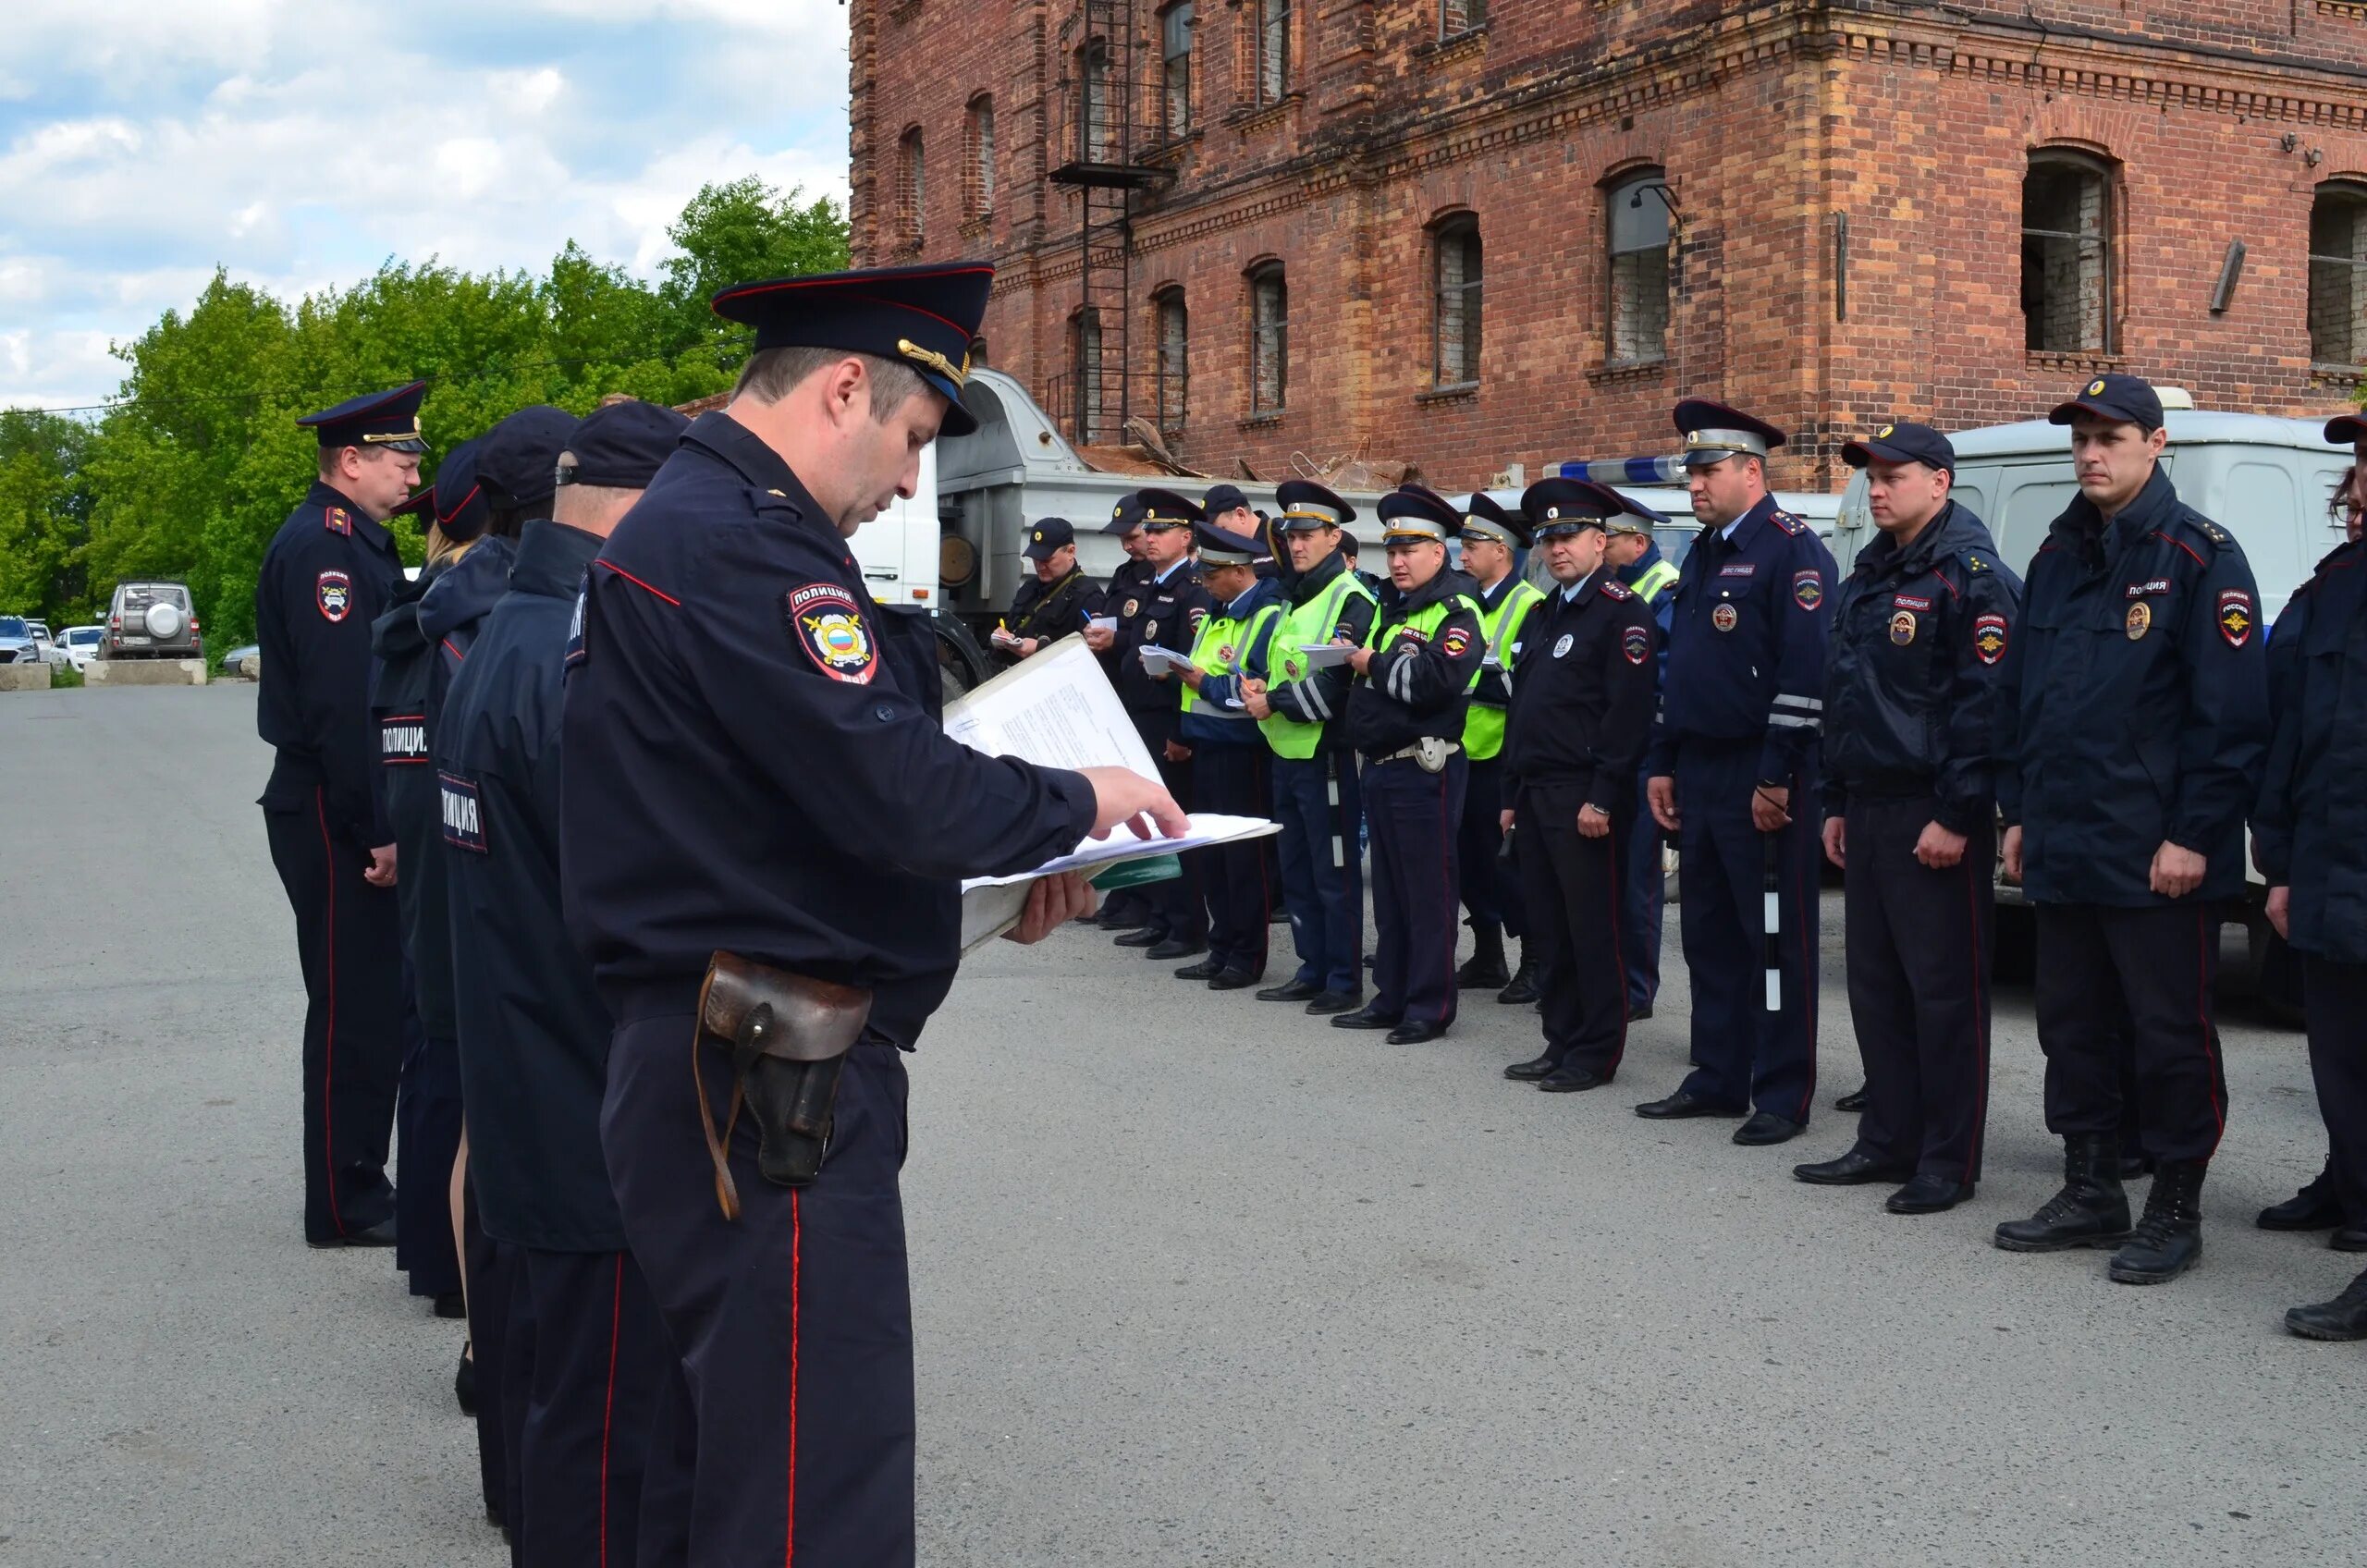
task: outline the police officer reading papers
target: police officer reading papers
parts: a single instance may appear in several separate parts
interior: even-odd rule
[[[681,1517],[644,1518],[643,1542],[690,1562],[910,1563],[914,1557],[914,1400],[909,1296],[897,1175],[905,1141],[903,1060],[950,986],[959,956],[961,877],[1021,873],[1127,819],[1148,815],[1166,835],[1188,826],[1163,789],[1120,768],[1072,773],[976,753],[944,735],[927,628],[874,606],[845,540],[914,484],[929,440],[975,428],[958,400],[993,269],[968,263],[790,278],[726,289],[714,308],[755,328],[755,349],[725,410],[703,415],[595,561],[585,588],[580,655],[566,683],[560,851],[568,918],[614,1022],[601,1134],[620,1219],[675,1352],[644,1498],[681,1499]],[[1091,904],[1080,877],[1038,880],[1014,936],[1034,941]]]
[[[1896,422],[1843,447],[1845,459],[1870,472],[1869,503],[1881,536],[1859,555],[1834,597],[1832,664],[1827,681],[1823,847],[1846,872],[1848,991],[1868,1089],[1855,1146],[1837,1159],[1796,1167],[1798,1180],[1821,1184],[1894,1183],[1888,1207],[1895,1213],[1939,1212],[1970,1195],[1979,1178],[1987,1096],[1994,826],[1993,771],[1995,687],[2018,617],[2019,582],[2001,568],[1986,526],[1953,497],[1954,449],[1929,425]]]
[[[1034,570],[1034,575],[1019,586],[1008,613],[991,639],[996,650],[1013,660],[1028,657],[1058,639],[1083,631],[1088,619],[1102,614],[1102,594],[1077,565],[1073,526],[1064,518],[1049,517],[1039,520],[1029,532],[1029,542],[1021,553]]]

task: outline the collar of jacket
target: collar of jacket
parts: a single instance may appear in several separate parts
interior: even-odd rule
[[[1627,568],[1619,569],[1615,575],[1624,585],[1634,587],[1651,568],[1661,563],[1664,558],[1656,540],[1648,535],[1648,549]]]
[[[1772,492],[1763,496],[1733,525],[1732,537],[1725,541],[1727,549],[1737,553],[1748,548],[1760,531],[1769,524],[1769,520],[1779,508]],[[1723,529],[1710,529],[1708,533],[1713,534],[1723,533]]]
[[[1222,606],[1221,614],[1228,619],[1244,619],[1269,603],[1279,606],[1283,603],[1283,596],[1271,579],[1257,578],[1249,588]]]
[[[316,478],[308,491],[305,502],[326,508],[335,507],[343,508],[350,518],[355,536],[382,550],[392,547],[393,536],[385,524],[373,519],[353,500],[326,482]]]
[[[1404,594],[1390,613],[1392,620],[1402,621],[1429,606],[1466,594],[1467,579],[1442,567],[1429,582]]]
[[[523,527],[508,582],[511,590],[555,598],[573,598],[591,562],[598,556],[605,541],[592,534],[546,519],[528,521]]]
[[[2142,490],[2106,529],[2100,509],[2083,494],[2074,498],[2049,532],[2066,536],[2063,542],[2076,550],[2082,540],[2096,541],[2113,553],[2162,524],[2177,503],[2175,488],[2164,468],[2158,462]]]
[[[1922,574],[1939,553],[1939,545],[1954,530],[1958,508],[1952,497],[1926,526],[1911,545],[1902,549],[1892,535],[1883,533],[1857,557],[1854,566],[1870,576],[1895,575],[1907,578]]]
[[[395,660],[414,653],[426,645],[427,640],[419,624],[421,603],[428,587],[442,574],[445,563],[440,561],[424,570],[417,579],[406,579],[398,583],[387,608],[372,626],[372,646],[374,655],[382,660]]]
[[[421,600],[419,618],[420,631],[431,641],[440,639],[455,629],[481,619],[506,591],[515,545],[506,538],[488,534],[482,537],[457,561],[445,570]]]
[[[1319,596],[1346,568],[1346,557],[1335,549],[1322,560],[1298,576],[1292,589],[1290,599],[1294,606],[1304,606]]]

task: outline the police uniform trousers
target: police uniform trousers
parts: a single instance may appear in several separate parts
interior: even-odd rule
[[[1665,898],[1664,833],[1648,809],[1639,804],[1634,815],[1625,861],[1627,883],[1623,907],[1622,946],[1628,976],[1627,1003],[1631,1013],[1654,1005],[1659,987]],[[1648,768],[1637,769],[1634,799],[1639,802],[1645,802]]]
[[[536,1568],[604,1563],[621,1568],[634,1564],[648,1436],[668,1350],[645,1281],[629,1252],[573,1253],[520,1247],[520,1280],[532,1327],[518,1447],[523,1530],[518,1561]]]
[[[324,790],[316,789],[309,809],[264,811],[269,849],[292,910],[308,1002],[301,1054],[305,1234],[312,1243],[326,1243],[382,1223],[394,1215],[395,1194],[386,1176],[401,1058],[402,975],[395,889],[372,887],[363,878],[369,851],[337,836],[328,824]]]
[[[1260,838],[1202,850],[1184,858],[1199,861],[1208,910],[1209,957],[1227,970],[1262,976],[1268,962],[1269,914],[1276,891],[1267,876],[1267,843]],[[1271,796],[1270,751],[1259,737],[1254,745],[1205,745],[1196,750],[1193,766],[1197,810],[1255,818],[1266,815]]]
[[[1516,875],[1502,864],[1502,813],[1508,803],[1504,801],[1502,754],[1481,761],[1467,761],[1467,785],[1458,825],[1457,851],[1461,902],[1475,929],[1495,925],[1515,939],[1525,937],[1523,890]]]
[[[1956,1182],[1972,1183],[1981,1176],[1988,1089],[1993,937],[1994,826],[1971,832],[1958,865],[1934,870],[1917,861],[1913,850],[1933,814],[1929,796],[1852,799],[1846,808],[1845,893],[1847,988],[1865,1077],[1866,1104],[1858,1133],[1858,1145],[1877,1161]]]
[[[1376,938],[1371,1010],[1376,1015],[1414,1023],[1451,1023],[1455,1016],[1457,993],[1454,976],[1457,925],[1456,830],[1467,790],[1468,763],[1458,748],[1439,773],[1426,772],[1413,757],[1366,764],[1362,789],[1369,826]]]
[[[2321,1111],[2329,1134],[2330,1164],[2348,1225],[2367,1224],[2367,966],[2305,956],[2303,998],[2310,1059]]]
[[[517,1493],[520,1476],[515,1452],[521,1421],[510,1419],[506,1396],[510,1390],[509,1342],[513,1326],[512,1298],[520,1293],[518,1250],[495,1241],[483,1231],[475,1201],[472,1178],[463,1182],[463,1243],[468,1276],[467,1304],[471,1357],[473,1363],[477,1436],[481,1476],[489,1517],[507,1525],[523,1519]],[[516,1380],[522,1389],[524,1372]]]
[[[1283,891],[1299,966],[1294,978],[1331,992],[1355,994],[1362,990],[1364,889],[1360,828],[1363,817],[1362,787],[1353,753],[1325,749],[1306,760],[1277,756],[1272,763],[1273,815],[1283,826],[1279,843]]]
[[[2167,904],[2132,908],[2081,904],[2037,904],[2035,1011],[2040,1045],[2046,1058],[2045,1103],[2048,1130],[2058,1135],[2124,1134],[2123,1052],[2133,1047],[2141,1148],[2157,1159],[2208,1160],[2224,1129],[2227,1093],[2213,1011],[2220,919],[2207,900],[2190,898]]]
[[[406,1050],[399,1084],[397,1121],[400,1182],[397,1194],[398,1226],[397,1266],[408,1274],[410,1294],[431,1297],[461,1291],[460,1262],[455,1244],[450,1207],[450,1175],[460,1149],[462,1120],[458,1041],[428,1034],[410,1006],[405,1007]]]
[[[1623,913],[1634,806],[1613,812],[1609,834],[1589,839],[1577,830],[1577,815],[1588,800],[1583,787],[1545,782],[1522,789],[1516,818],[1520,874],[1530,917],[1528,953],[1542,964],[1541,1006],[1545,1055],[1558,1065],[1583,1068],[1607,1082],[1613,1076],[1624,1057],[1629,981]]]
[[[659,1375],[674,1379],[650,1439],[642,1519],[642,1562],[716,1568],[783,1562],[803,1568],[875,1568],[914,1562],[914,1406],[911,1310],[898,1175],[905,1148],[906,1072],[896,1047],[868,1034],[847,1056],[837,1092],[832,1139],[817,1179],[802,1189],[774,1185],[759,1173],[754,1121],[740,1117],[729,1155],[743,1211],[736,1221],[724,1219],[699,1122],[690,1066],[695,988],[684,986],[679,1004],[650,1017],[626,1008],[613,1040],[601,1124],[603,1149],[630,1246],[646,1279],[673,1355]],[[714,1071],[705,1079],[718,1129],[728,1105],[726,1054],[703,1042]]]
[[[1139,886],[1148,906],[1152,924],[1171,939],[1196,945],[1205,941],[1208,928],[1200,856],[1181,857],[1182,876]],[[1171,796],[1187,812],[1201,809],[1195,792],[1195,757],[1179,762],[1168,758],[1165,748],[1170,740],[1180,741],[1176,713],[1170,711],[1136,711],[1130,713]]]
[[[1683,1091],[1723,1108],[1761,1109],[1803,1126],[1809,1122],[1814,1089],[1818,988],[1820,825],[1809,790],[1815,778],[1812,761],[1789,778],[1791,822],[1774,834],[1762,834],[1750,815],[1760,757],[1760,741],[1720,742],[1686,739],[1678,750],[1674,776],[1682,816],[1679,841],[1682,939],[1692,991],[1691,1059],[1695,1066]],[[1780,1011],[1766,1008],[1766,888],[1771,839],[1778,898]]]

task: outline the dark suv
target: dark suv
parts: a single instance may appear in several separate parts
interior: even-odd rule
[[[188,589],[180,582],[153,581],[121,582],[114,592],[97,656],[104,659],[198,658],[203,656],[200,627]]]

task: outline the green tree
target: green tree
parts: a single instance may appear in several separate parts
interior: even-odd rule
[[[850,263],[847,219],[833,200],[825,196],[801,206],[802,187],[782,195],[755,176],[723,184],[704,186],[667,232],[681,252],[665,262],[666,280],[659,290],[675,313],[682,349],[704,342],[723,361],[744,351],[745,330],[714,317],[707,303],[714,294],[734,284],[774,277],[842,270]]]
[[[39,615],[63,611],[84,598],[79,553],[89,533],[90,488],[82,470],[92,434],[88,426],[57,415],[31,410],[0,411],[0,608]]]

